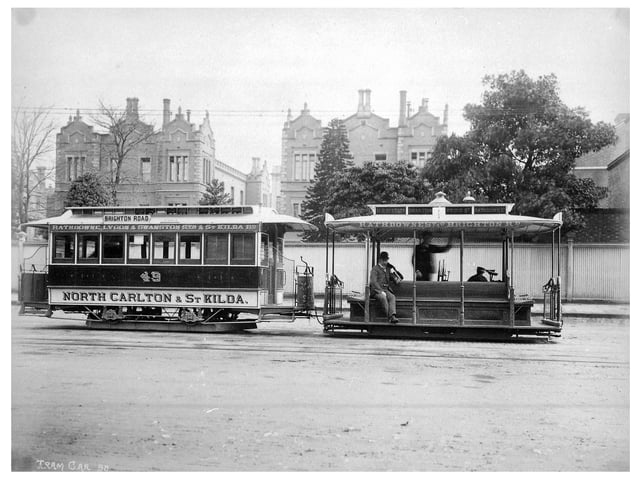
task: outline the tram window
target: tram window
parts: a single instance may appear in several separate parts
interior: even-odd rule
[[[75,246],[75,234],[54,234],[54,238],[53,243],[54,247],[53,258],[53,262],[63,263],[66,262],[74,262]]]
[[[260,266],[269,266],[269,248],[268,235],[263,233],[261,234],[260,255]]]
[[[153,239],[153,261],[157,263],[174,263],[175,259],[175,235],[171,234],[154,234]]]
[[[103,263],[124,263],[124,235],[120,234],[103,234],[103,254],[102,259]]]
[[[228,234],[224,234],[207,234],[205,237],[206,244],[205,259],[205,264],[228,265]]]
[[[255,265],[255,234],[231,234],[231,265]]]
[[[78,234],[78,262],[87,263],[97,263],[99,255],[99,235],[95,234]]]
[[[200,263],[201,251],[201,236],[192,234],[181,234],[179,237],[179,262],[183,264],[193,264]]]
[[[133,235],[128,235],[128,261],[131,263],[148,263],[150,255],[149,234],[135,234]]]

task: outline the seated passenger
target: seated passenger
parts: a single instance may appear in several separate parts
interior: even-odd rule
[[[377,265],[372,268],[370,275],[370,285],[372,293],[380,303],[384,310],[387,317],[388,321],[394,324],[398,322],[396,315],[396,298],[392,290],[392,284],[396,282],[391,274],[391,268],[389,264],[389,253],[382,251],[379,256]]]
[[[477,266],[477,273],[469,278],[467,282],[488,282],[488,281],[484,275],[483,275],[486,271],[487,270],[482,267]]]

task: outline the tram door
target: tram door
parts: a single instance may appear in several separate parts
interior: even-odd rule
[[[267,300],[268,304],[281,304],[283,301],[283,285],[282,246],[282,237],[278,237],[278,230],[277,226],[270,226],[261,233],[261,244],[260,264],[263,269],[267,268],[264,276],[268,292]]]

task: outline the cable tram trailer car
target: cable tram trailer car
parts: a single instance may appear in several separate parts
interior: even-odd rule
[[[50,310],[87,313],[87,325],[94,327],[173,330],[222,331],[255,328],[257,321],[267,320],[271,315],[286,316],[309,315],[309,306],[297,306],[295,291],[285,302],[285,286],[295,284],[293,268],[289,270],[285,265],[292,262],[284,257],[284,232],[314,230],[314,226],[294,217],[279,214],[273,209],[260,206],[174,206],[169,207],[71,207],[62,216],[32,222],[25,225],[48,229],[49,240],[46,279],[47,300]]]
[[[348,312],[342,313],[341,303],[332,301],[338,290],[328,283],[323,321],[325,332],[349,332],[369,335],[435,338],[504,339],[523,336],[539,337],[560,336],[562,325],[560,266],[559,256],[560,246],[561,213],[549,219],[509,214],[514,204],[450,203],[440,191],[431,203],[422,205],[370,205],[371,215],[339,219],[327,215],[325,222],[329,232],[366,236],[364,284],[362,290],[347,296]],[[437,279],[417,280],[415,269],[393,288],[396,298],[398,323],[391,324],[369,288],[369,274],[381,251],[381,242],[393,242],[404,238],[407,245],[404,265],[408,264],[423,232],[429,232],[436,238],[448,237],[456,242],[459,254],[459,265],[449,266],[449,270],[439,269]],[[533,299],[529,293],[516,292],[514,281],[514,239],[526,235],[549,235],[551,254],[549,280],[541,289],[544,305],[540,319],[532,314]],[[487,282],[469,282],[464,279],[474,264],[465,257],[465,245],[470,242],[480,245],[501,245],[501,260],[496,252],[496,266]],[[333,251],[327,240],[327,267]],[[327,273],[327,279],[342,273],[332,271]],[[531,272],[517,272],[518,276],[529,276]],[[390,261],[396,265],[402,261],[396,257]],[[458,279],[449,280],[451,270]]]

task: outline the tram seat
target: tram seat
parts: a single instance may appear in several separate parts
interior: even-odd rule
[[[489,282],[485,283],[475,282],[463,282],[465,299],[477,301],[495,301],[499,302],[508,300],[508,295],[506,283],[500,282]],[[416,295],[417,299],[446,300],[454,300],[460,298],[460,282],[448,282],[416,281]],[[413,285],[411,281],[405,281],[394,287],[394,291],[398,299],[413,299]]]

